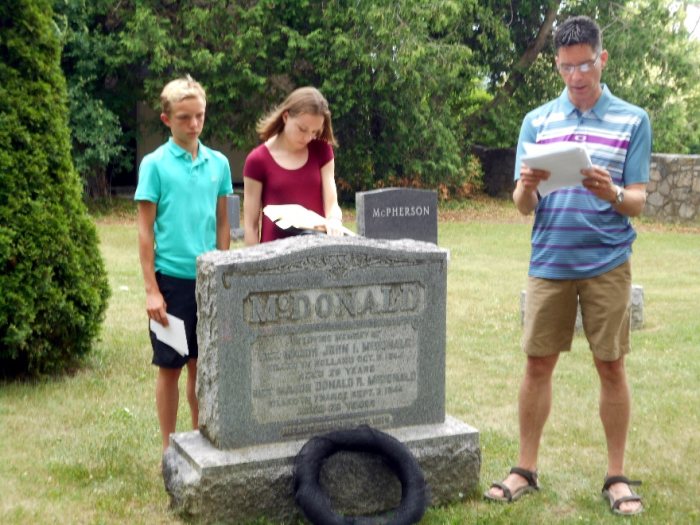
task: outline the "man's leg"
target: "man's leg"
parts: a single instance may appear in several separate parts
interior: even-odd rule
[[[156,402],[162,440],[163,452],[168,447],[170,434],[175,432],[179,399],[178,382],[180,375],[181,369],[174,369],[159,367],[156,384]]]
[[[604,361],[594,357],[594,361],[599,375],[601,385],[599,410],[606,437],[608,457],[608,463],[607,476],[624,475],[624,458],[631,411],[631,399],[627,382],[623,356],[614,361]],[[609,491],[615,499],[631,494],[628,485],[620,482],[611,486]],[[621,503],[620,511],[625,512],[633,511],[640,507],[641,503],[637,501]]]
[[[187,384],[186,389],[188,402],[190,407],[192,426],[193,429],[198,429],[198,400],[196,395],[197,359],[190,359],[187,364]]]
[[[534,357],[528,356],[525,374],[520,388],[519,401],[520,450],[519,454],[518,467],[532,471],[536,470],[539,446],[544,426],[550,412],[552,400],[552,376],[559,354],[543,357]],[[526,479],[516,474],[510,474],[503,482],[512,492],[528,484]],[[503,491],[499,488],[493,487],[489,490],[489,494],[495,497],[503,497]]]

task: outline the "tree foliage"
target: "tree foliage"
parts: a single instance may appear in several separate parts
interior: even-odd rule
[[[260,116],[295,87],[311,84],[320,88],[329,100],[341,146],[337,151],[339,185],[348,192],[397,183],[449,188],[452,193],[478,182],[478,169],[469,164],[470,144],[512,148],[524,113],[559,94],[564,85],[553,67],[552,30],[570,14],[587,14],[599,20],[611,58],[603,79],[616,94],[649,110],[655,134],[654,151],[699,152],[700,75],[698,42],[690,40],[683,25],[684,3],[661,0],[624,0],[614,3],[597,0],[550,0],[546,1],[466,0],[202,0],[195,2],[151,0],[109,1],[55,0],[65,43],[63,62],[71,90],[74,155],[81,173],[103,173],[107,168],[131,161],[136,129],[134,110],[137,101],[146,100],[155,109],[161,86],[174,76],[189,72],[207,87],[209,99],[204,139],[217,138],[245,152],[258,142],[253,127]]]
[[[131,16],[129,6],[107,0],[55,0],[55,19],[61,35],[63,50],[61,66],[67,78],[72,150],[75,167],[82,177],[86,195],[90,197],[102,197],[109,194],[108,171],[116,172],[134,169],[132,157],[128,153],[136,139],[136,121],[134,110],[137,101],[143,97],[142,78],[139,71],[133,70],[120,42],[119,33],[125,20]]]
[[[597,0],[571,0],[543,2],[516,2],[496,1],[489,3],[493,14],[502,24],[493,28],[485,27],[474,43],[486,42],[476,54],[485,59],[484,66],[490,72],[488,89],[492,99],[466,119],[469,140],[478,143],[504,147],[512,146],[517,136],[518,127],[525,113],[559,94],[564,87],[554,68],[551,34],[556,25],[571,15],[585,14],[596,19],[603,31],[604,46],[609,52],[610,58],[603,78],[614,94],[644,108],[649,112],[654,133],[654,152],[699,153],[700,131],[700,41],[690,39],[683,22],[685,15],[684,3],[661,0],[630,0],[614,3]]]
[[[463,128],[453,114],[485,96],[479,80],[482,74],[473,64],[470,50],[457,39],[451,26],[465,8],[478,2],[441,1],[431,4],[419,1],[267,0],[239,3],[222,0],[189,3],[140,0],[119,4],[118,11],[108,1],[87,5],[81,0],[61,0],[68,30],[64,63],[71,85],[82,86],[116,114],[109,95],[128,92],[141,94],[154,109],[161,86],[174,76],[189,73],[205,85],[209,97],[204,139],[217,138],[245,152],[258,142],[253,127],[262,114],[297,86],[316,85],[329,99],[340,145],[336,153],[340,187],[355,191],[396,180],[429,186],[442,184],[456,192],[479,184],[479,169],[468,162],[468,146],[463,139]],[[87,12],[82,25],[74,23],[81,9]],[[136,75],[142,75],[141,88],[134,89]],[[108,33],[105,20],[114,20]]]
[[[71,162],[66,87],[59,63],[60,47],[57,30],[51,19],[51,6],[49,0],[20,0],[0,5],[0,52],[4,58],[0,65],[0,180],[0,335],[0,374],[6,376],[37,374],[64,370],[89,351],[98,334],[109,292],[105,271],[99,252],[96,231],[82,200],[79,178]]]
[[[479,74],[471,64],[470,50],[451,37],[435,36],[450,29],[453,12],[458,12],[464,2],[441,1],[437,3],[380,1],[308,1],[263,0],[246,4],[212,0],[201,6],[170,8],[145,2],[138,6],[123,40],[125,48],[151,72],[144,85],[152,101],[166,78],[189,71],[209,89],[208,131],[246,151],[258,142],[253,127],[262,114],[297,86],[312,85],[319,87],[329,100],[340,145],[336,153],[340,188],[356,190],[371,188],[381,181],[405,180],[433,186],[443,181],[456,190],[469,181],[465,161],[467,155],[460,124],[453,118],[453,102],[468,100],[480,87],[472,82]]]
[[[604,44],[610,53],[610,57],[604,79],[618,95],[644,108],[649,112],[654,134],[654,150],[659,152],[700,154],[700,40],[689,40],[684,23],[685,11],[681,2],[674,5],[656,0],[646,0],[630,3],[620,10],[609,10],[601,14],[604,31]]]

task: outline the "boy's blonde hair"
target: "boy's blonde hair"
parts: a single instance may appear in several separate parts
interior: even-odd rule
[[[162,113],[169,115],[172,108],[172,105],[185,99],[199,97],[206,105],[206,95],[203,87],[188,74],[186,76],[170,81],[163,89],[160,96],[161,108]]]
[[[303,87],[295,90],[279,105],[260,120],[255,127],[261,140],[265,141],[283,131],[284,127],[283,113],[288,112],[289,116],[294,117],[300,114],[322,115],[324,119],[323,127],[318,138],[336,146],[337,143],[333,133],[331,118],[328,102],[318,89],[311,87]]]

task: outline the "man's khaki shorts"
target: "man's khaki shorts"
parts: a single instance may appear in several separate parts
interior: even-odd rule
[[[615,361],[630,351],[630,322],[631,266],[629,260],[610,271],[594,278],[575,280],[554,280],[529,277],[524,314],[524,329],[521,348],[528,356],[543,357],[570,350],[574,332],[577,308],[577,298],[581,308],[584,333],[594,356],[603,361]]]

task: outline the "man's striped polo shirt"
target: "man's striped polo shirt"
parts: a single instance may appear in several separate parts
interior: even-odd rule
[[[597,276],[613,269],[628,260],[636,233],[627,217],[616,212],[611,204],[598,198],[582,186],[575,186],[554,191],[540,200],[535,211],[535,221],[532,232],[532,248],[529,275],[549,279],[579,279]],[[651,129],[647,112],[612,95],[607,86],[603,84],[600,98],[592,109],[582,112],[572,105],[566,88],[560,96],[526,115],[520,131],[515,168],[515,180],[519,179],[523,144],[529,142],[541,144],[568,141],[585,145],[593,163],[608,169],[614,184],[624,187],[631,184],[648,182],[651,151]]]

